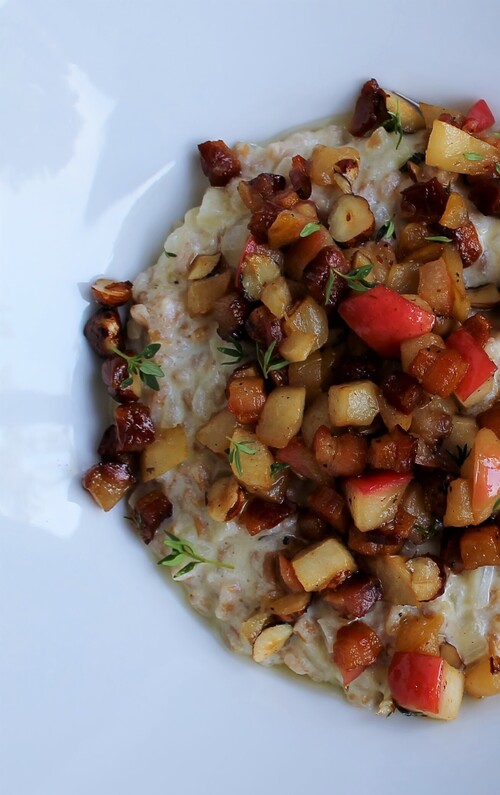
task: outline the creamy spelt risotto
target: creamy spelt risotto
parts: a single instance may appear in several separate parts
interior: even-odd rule
[[[477,698],[500,693],[500,337],[497,332],[500,274],[500,141],[489,106],[481,99],[465,113],[424,103],[418,106],[370,81],[363,86],[348,127],[333,124],[298,132],[265,146],[207,141],[199,147],[202,167],[211,184],[200,203],[168,237],[160,260],[130,283],[99,279],[91,290],[100,307],[86,325],[85,334],[102,361],[103,380],[114,400],[114,417],[99,446],[100,461],[84,475],[84,486],[105,511],[127,494],[135,530],[184,588],[194,609],[215,620],[228,646],[265,665],[283,664],[298,674],[343,688],[348,700],[387,715],[397,709],[441,719],[456,718],[464,692]],[[130,302],[126,336],[118,308]]]

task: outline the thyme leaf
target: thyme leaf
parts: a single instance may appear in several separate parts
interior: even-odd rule
[[[469,161],[480,161],[484,159],[483,155],[471,152],[466,152],[462,154],[464,158]]]
[[[498,497],[493,506],[492,513],[495,513],[500,510],[500,497]]]
[[[271,476],[274,478],[283,471],[290,467],[291,466],[287,463],[279,462],[274,462],[270,467]]]
[[[177,257],[177,254],[174,253],[169,251],[164,248],[163,250],[165,255],[169,258],[173,258]]]
[[[377,242],[383,239],[389,239],[395,237],[395,228],[393,220],[387,220],[380,228],[377,233],[375,238],[376,242]]]
[[[499,174],[500,176],[500,163],[497,162],[495,165],[495,169],[498,175]]]
[[[471,451],[467,444],[463,445],[464,446],[458,445],[456,447],[457,451],[458,452],[454,453],[448,450],[446,451],[451,458],[456,464],[460,468],[463,464],[469,455]]]
[[[235,441],[230,437],[225,437],[230,441],[229,454],[229,463],[235,467],[237,473],[241,478],[242,474],[241,454],[254,455],[257,451],[255,445],[257,443],[252,440],[248,440],[239,442]]]
[[[424,238],[425,240],[430,242],[447,243],[451,243],[452,239],[446,236],[443,236],[438,235],[434,236],[428,236]]]
[[[239,363],[244,357],[244,352],[241,343],[237,341],[233,343],[234,347],[233,348],[225,347],[218,347],[217,350],[227,356],[232,358],[235,361],[226,361],[221,364],[226,365],[231,365]]]
[[[123,389],[132,384],[134,375],[138,374],[141,381],[146,385],[156,391],[160,390],[157,378],[166,376],[161,367],[150,361],[162,346],[158,343],[150,343],[138,354],[130,356],[119,350],[117,347],[113,346],[112,350],[126,361],[127,365],[128,376],[120,385]]]
[[[191,572],[194,568],[200,564],[210,564],[220,568],[230,569],[234,569],[234,566],[219,561],[206,558],[196,551],[191,542],[181,538],[170,532],[166,531],[167,538],[163,542],[171,550],[169,554],[158,561],[158,565],[162,565],[168,567],[183,566],[180,570],[173,574],[173,578],[177,579]],[[185,561],[189,561],[184,565]]]
[[[274,351],[276,344],[276,340],[273,341],[264,353],[263,353],[259,345],[256,345],[256,353],[258,362],[264,376],[264,378],[267,378],[270,372],[282,369],[289,364],[288,360],[277,358],[273,360]]]
[[[300,237],[303,238],[307,237],[313,234],[321,229],[321,225],[318,223],[309,222],[302,229],[300,233]]]
[[[384,129],[388,132],[393,132],[398,135],[398,139],[396,145],[396,149],[398,149],[401,143],[404,132],[401,117],[399,110],[399,102],[397,102],[396,111],[388,111],[389,117],[382,125]]]

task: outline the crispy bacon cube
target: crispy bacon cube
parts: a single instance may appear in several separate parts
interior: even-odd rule
[[[409,366],[409,374],[415,377],[422,385],[426,391],[444,398],[448,397],[453,393],[460,383],[468,370],[468,365],[459,352],[450,348],[441,348],[435,344],[420,350]]]
[[[133,403],[126,405],[120,405],[115,408],[115,419],[117,439],[117,448],[119,452],[139,452],[155,440],[155,431],[148,407],[140,403]]]
[[[414,467],[418,444],[417,439],[397,426],[388,433],[371,440],[368,455],[368,463],[375,469],[391,470],[400,473],[408,473],[412,471]]]
[[[314,453],[320,467],[331,477],[343,476],[348,477],[362,474],[367,462],[368,444],[365,438],[359,434],[351,432],[333,436],[326,426],[320,426],[316,432],[313,442]]]
[[[387,402],[403,414],[407,415],[411,413],[425,402],[425,393],[416,378],[404,372],[397,372],[386,378],[381,385],[382,393]]]
[[[367,667],[375,662],[383,649],[383,644],[374,630],[362,621],[355,621],[338,629],[337,636],[333,646],[333,658],[335,663],[339,668],[343,678],[344,686],[348,685],[362,673]]]
[[[382,588],[379,580],[371,575],[360,573],[356,573],[334,589],[326,589],[321,592],[321,597],[344,617],[349,619],[360,618],[367,614],[382,596]]]
[[[139,498],[134,507],[134,515],[137,531],[145,544],[149,544],[154,538],[156,531],[163,521],[171,516],[172,512],[172,505],[170,501],[160,489],[154,489]]]
[[[308,496],[308,505],[311,510],[335,529],[342,533],[346,531],[349,519],[349,512],[344,497],[331,487],[326,485],[320,485]]]
[[[229,147],[221,140],[207,141],[198,145],[202,171],[208,178],[212,186],[219,187],[223,187],[227,185],[230,180],[241,172],[241,165],[239,160]]]
[[[292,504],[287,502],[279,503],[271,503],[260,498],[253,498],[239,516],[237,520],[247,531],[252,536],[256,535],[263,531],[272,529],[294,513],[296,509]]]

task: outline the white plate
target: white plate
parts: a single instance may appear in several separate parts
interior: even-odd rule
[[[90,464],[103,421],[97,396],[97,369],[81,338],[89,281],[99,274],[130,277],[153,261],[172,222],[200,197],[201,186],[194,145],[208,138],[259,140],[295,125],[349,108],[362,81],[371,76],[407,95],[465,105],[480,95],[490,99],[500,116],[497,86],[499,6],[496,0],[446,3],[423,1],[409,8],[402,2],[308,2],[257,0],[242,3],[147,0],[135,3],[124,0],[2,0],[2,112],[2,342],[2,541],[1,764],[5,795],[223,794],[363,792],[414,795],[446,786],[455,794],[498,787],[498,700],[466,706],[456,723],[448,725],[396,717],[386,720],[347,706],[339,695],[251,664],[229,653],[203,622],[193,615],[126,527],[119,508],[111,515],[101,515],[78,485],[81,472]]]

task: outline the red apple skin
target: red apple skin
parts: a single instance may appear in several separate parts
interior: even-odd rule
[[[455,331],[447,338],[446,342],[447,346],[459,352],[468,364],[468,370],[455,391],[458,398],[464,402],[492,376],[496,372],[497,368],[495,364],[488,356],[482,347],[477,343],[469,332],[466,329],[462,328]]]
[[[347,298],[339,305],[339,313],[350,328],[371,348],[384,357],[395,358],[400,357],[400,343],[431,331],[435,321],[435,314],[418,306],[394,291],[382,285],[378,285],[364,292]]]
[[[500,494],[500,441],[494,432],[487,428],[483,428],[477,433],[469,463],[466,459],[462,469],[464,477],[471,477],[472,483],[472,510],[475,521],[482,521],[484,512],[491,512],[493,503]]]
[[[359,493],[365,496],[371,495],[375,495],[398,486],[408,485],[412,479],[412,474],[401,474],[388,471],[382,471],[367,475],[363,475],[346,479],[345,484],[359,491]]]
[[[388,680],[392,696],[401,707],[414,711],[438,714],[443,686],[444,661],[442,657],[414,652],[396,652],[389,667]]]

